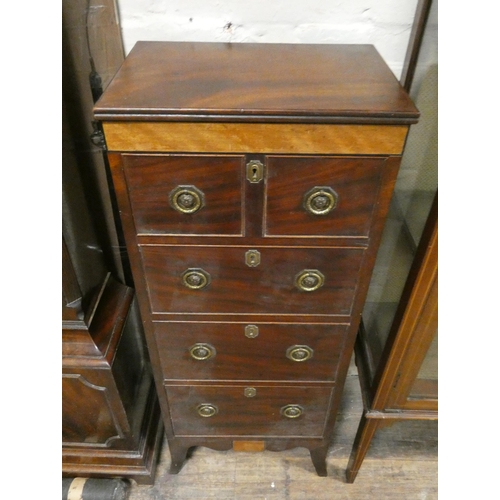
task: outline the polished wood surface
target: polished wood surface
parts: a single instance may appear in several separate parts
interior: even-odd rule
[[[278,117],[315,121],[321,118],[349,120],[414,123],[418,117],[418,111],[374,47],[369,45],[246,44],[179,42],[137,42],[95,109],[96,118],[129,119],[139,116],[141,120],[155,120],[163,116],[172,121],[179,117],[193,121],[193,117],[203,115],[204,120],[219,116],[266,120]]]
[[[237,312],[241,314],[309,314],[350,315],[364,250],[347,248],[279,248],[258,246],[257,250],[261,253],[261,263],[256,267],[249,267],[245,261],[245,254],[250,248],[235,246],[204,247],[200,246],[141,246],[142,258],[152,312],[226,313]],[[324,276],[324,285],[317,290],[309,292],[299,290],[294,284],[296,276],[305,269],[319,270]],[[190,268],[203,270],[211,276],[211,282],[204,289],[192,290],[182,284],[182,274]]]
[[[299,446],[307,447],[317,474],[326,475],[325,463],[360,318],[409,123],[419,116],[416,110],[372,48],[267,46],[272,53],[260,62],[264,69],[245,81],[245,92],[236,92],[244,84],[241,75],[257,63],[251,57],[245,67],[241,58],[255,54],[250,47],[226,47],[244,71],[232,76],[225,74],[227,60],[221,60],[221,75],[209,61],[222,46],[194,44],[196,56],[176,65],[160,68],[165,61],[156,51],[177,55],[190,44],[140,44],[94,111],[105,123],[110,165],[136,284],[172,461],[170,473],[179,472],[192,446],[204,446],[219,450],[233,449],[234,441],[264,441],[266,450],[284,450]],[[204,193],[205,205],[193,214],[177,214],[167,201],[175,185],[193,185]],[[328,214],[319,216],[304,211],[304,195],[318,185],[338,193],[338,206]],[[301,271],[322,273],[324,284],[313,292],[299,290],[295,283]],[[312,343],[314,357],[301,364],[286,358],[288,347]],[[255,184],[246,179],[244,166],[251,160],[263,163],[263,179]],[[342,67],[346,74],[333,74],[327,64],[305,73],[300,63],[317,58]],[[212,359],[195,361],[188,352],[197,343],[207,343],[214,348]],[[182,277],[192,270],[202,274],[208,285],[200,289],[188,288]],[[294,420],[279,414],[288,404],[301,406],[306,411]],[[290,79],[265,62],[280,59],[293,70]],[[262,332],[252,340],[244,336],[244,324],[260,325]],[[197,413],[202,404],[216,405],[218,411],[209,418]],[[245,254],[259,251],[260,262],[250,265]],[[370,85],[356,79],[371,73]],[[215,92],[219,81],[224,82],[225,92]],[[256,389],[256,396],[245,395],[245,389]],[[271,107],[270,96],[281,95]],[[143,49],[150,55],[136,58]],[[197,110],[186,107],[190,100]],[[351,56],[364,54],[358,61]],[[166,76],[159,86],[159,75]]]
[[[265,232],[267,236],[301,236],[368,237],[371,226],[374,204],[377,197],[381,178],[380,171],[384,168],[385,158],[357,157],[318,157],[270,156],[267,161],[268,172],[265,193]],[[326,214],[313,214],[307,211],[304,206],[305,195],[317,186],[331,188],[337,197],[335,209]]]
[[[124,155],[124,164],[136,228],[139,233],[151,234],[242,235],[244,229],[243,220],[242,190],[244,175],[244,156],[144,155]],[[194,186],[202,193],[204,200],[202,208],[194,213],[180,213],[171,206],[169,196],[178,186]]]
[[[327,387],[303,386],[281,387],[277,384],[271,387],[252,384],[251,387],[256,389],[256,396],[249,398],[244,395],[245,386],[233,386],[229,384],[214,386],[192,386],[166,386],[167,396],[170,402],[174,432],[177,437],[206,435],[219,436],[252,436],[257,438],[261,436],[312,437],[322,437],[332,388]],[[287,418],[280,415],[280,410],[288,404],[300,405],[304,412],[298,418]],[[218,413],[211,417],[200,417],[195,409],[204,402],[217,406]]]
[[[396,419],[401,421],[414,419],[431,420],[438,420],[438,408],[437,391],[432,395],[423,394],[421,398],[410,393],[415,382],[421,365],[436,333],[438,323],[438,198],[437,192],[422,235],[389,335],[382,358],[375,373],[370,373],[370,364],[368,360],[370,353],[369,345],[366,340],[366,333],[362,326],[357,340],[355,352],[365,404],[346,472],[347,481],[352,483],[356,478],[375,433],[388,420]],[[437,389],[437,381],[432,383],[433,389]]]
[[[317,124],[233,123],[196,123],[140,122],[104,122],[107,146],[110,151],[145,151],[168,152],[250,153],[327,154],[377,154],[382,155],[402,153],[408,129],[405,125],[353,125],[345,124],[331,125]]]
[[[329,324],[251,323],[259,329],[256,338],[245,337],[246,324],[234,323],[155,322],[155,333],[159,350],[163,375],[166,380],[243,380],[334,381],[339,359],[342,354],[342,344],[348,325]],[[303,361],[293,361],[287,357],[287,349],[297,345],[309,347],[313,351],[311,359]],[[197,343],[205,343],[212,347],[215,353],[211,358],[204,360],[196,360],[190,354],[190,348]]]

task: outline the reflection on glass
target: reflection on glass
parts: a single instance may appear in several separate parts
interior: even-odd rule
[[[437,189],[438,178],[437,171],[438,110],[437,97],[438,66],[437,61],[437,2],[433,2],[414,77],[410,94],[422,114],[419,123],[411,126],[393,196],[363,314],[363,321],[375,372],[388,336],[401,295]],[[429,352],[436,347],[437,353],[437,335],[434,343]],[[429,359],[434,358],[429,354]]]
[[[438,335],[436,330],[435,336],[428,350],[425,358],[421,366],[418,374],[409,394],[410,399],[438,399]]]

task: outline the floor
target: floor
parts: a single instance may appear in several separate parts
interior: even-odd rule
[[[362,405],[356,366],[351,363],[340,411],[338,415],[333,442],[327,459],[328,477],[324,478],[316,476],[307,450],[301,448],[278,453],[270,452],[255,453],[223,452],[197,447],[178,475],[168,475],[170,459],[166,442],[162,448],[157,469],[155,484],[151,487],[132,484],[128,500],[185,500],[189,499],[248,500],[429,500],[438,498],[438,422],[417,421],[396,423],[390,427],[378,430],[355,482],[351,484],[345,483],[345,470],[361,413]]]

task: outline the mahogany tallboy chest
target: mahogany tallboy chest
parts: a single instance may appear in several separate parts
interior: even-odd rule
[[[246,451],[283,450],[298,446],[308,448],[318,475],[326,475],[326,456],[376,254],[408,130],[420,114],[375,49],[367,45],[317,45],[138,42],[95,107],[95,117],[103,123],[113,181],[133,273],[172,460],[171,473],[179,472],[190,446]]]

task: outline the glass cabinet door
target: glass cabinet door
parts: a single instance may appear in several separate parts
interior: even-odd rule
[[[437,11],[437,1],[434,1],[431,7],[410,90],[410,94],[421,113],[419,123],[411,126],[392,200],[365,306],[363,311],[364,339],[370,350],[371,371],[372,381],[379,367],[408,276],[437,191],[438,179],[438,116]],[[437,330],[413,383],[407,399],[437,398]]]

